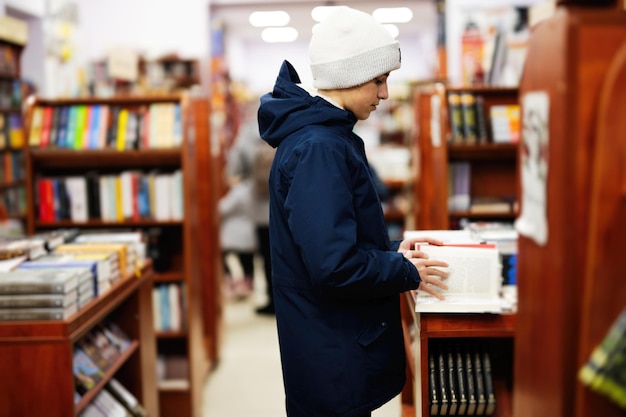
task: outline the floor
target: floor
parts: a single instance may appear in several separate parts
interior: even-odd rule
[[[220,362],[208,378],[204,391],[202,417],[285,417],[284,398],[277,335],[274,316],[260,316],[255,313],[255,307],[261,305],[265,302],[263,277],[257,274],[254,285],[255,291],[247,300],[225,302],[224,325],[225,333]],[[399,396],[371,414],[375,417],[401,417],[400,397]],[[255,271],[262,271],[257,261]],[[237,271],[234,265],[230,268]]]

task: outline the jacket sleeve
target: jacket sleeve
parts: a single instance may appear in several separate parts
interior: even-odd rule
[[[308,272],[312,287],[337,297],[354,298],[372,298],[397,294],[403,291],[417,288],[420,281],[417,269],[400,253],[390,248],[368,247],[358,240],[359,232],[353,200],[350,168],[344,155],[333,147],[317,143],[298,150],[297,162],[293,168],[290,188],[285,203],[289,227]]]

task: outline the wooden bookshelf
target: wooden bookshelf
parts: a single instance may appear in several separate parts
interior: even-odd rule
[[[0,373],[9,376],[0,380],[0,417],[41,415],[64,417],[78,415],[85,407],[104,387],[111,378],[115,377],[135,396],[152,417],[159,417],[159,410],[156,383],[156,348],[152,317],[152,265],[149,260],[142,268],[139,276],[128,276],[114,284],[107,292],[95,298],[65,321],[0,322]],[[84,394],[79,402],[75,404],[74,399],[75,386],[72,369],[73,345],[85,334],[105,319],[115,323],[131,338],[131,344],[105,374],[98,384]]]
[[[0,34],[0,220],[17,219],[23,222],[26,210],[24,159],[24,137],[22,107],[21,55],[25,45],[16,39],[3,37],[10,34],[3,30]],[[7,29],[11,24],[24,25],[21,21],[3,16],[0,25],[6,25]]]
[[[453,181],[452,164],[459,162],[468,163],[470,171],[467,188],[469,199],[474,200],[487,198],[513,202],[518,192],[518,143],[494,143],[490,129],[489,110],[493,105],[518,104],[518,92],[516,88],[476,87],[451,88],[442,83],[435,84],[418,86],[414,96],[414,106],[416,113],[416,122],[419,127],[413,150],[415,183],[414,192],[414,218],[415,228],[422,230],[457,229],[461,220],[466,219],[470,221],[487,220],[512,221],[516,213],[514,204],[504,213],[494,211],[477,213],[470,210],[451,210],[449,206],[451,195],[449,188],[450,181]],[[452,143],[447,98],[449,92],[467,92],[483,97],[488,137],[487,143],[474,144]]]
[[[514,413],[515,417],[624,416],[624,411],[606,397],[590,389],[578,379],[578,372],[607,333],[610,326],[624,307],[626,296],[626,263],[621,253],[626,244],[626,224],[623,169],[626,156],[624,145],[625,119],[623,115],[626,80],[626,15],[623,1],[560,1],[553,16],[535,26],[531,34],[524,76],[520,85],[520,99],[524,102],[531,92],[544,92],[549,102],[549,111],[541,116],[545,123],[546,152],[542,156],[549,173],[545,181],[545,204],[535,212],[545,214],[546,240],[536,239],[531,234],[521,233],[518,243],[518,282],[519,298],[515,350]],[[525,209],[525,186],[522,182],[521,217]],[[524,141],[537,139],[529,136]]]
[[[518,90],[514,88],[488,87],[451,87],[442,82],[417,86],[413,97],[416,123],[418,127],[412,150],[414,185],[414,222],[416,230],[443,230],[458,229],[463,221],[497,221],[512,222],[517,213],[513,206],[506,212],[473,212],[469,210],[451,210],[449,206],[451,173],[451,163],[462,162],[469,164],[470,174],[468,190],[470,198],[494,198],[515,200],[519,192],[518,165],[518,143],[494,143],[490,129],[489,110],[493,105],[518,104]],[[495,416],[512,416],[513,380],[513,344],[515,339],[516,315],[468,314],[415,314],[415,292],[408,292],[403,297],[402,317],[405,334],[408,367],[407,374],[409,382],[402,395],[403,408],[417,410],[417,415],[429,416],[428,379],[428,351],[439,339],[477,343],[497,359],[492,363],[497,402]],[[453,143],[447,99],[449,92],[461,93],[466,92],[483,97],[485,110],[487,131],[487,141],[482,143]]]
[[[183,326],[180,330],[156,332],[156,350],[158,356],[179,358],[185,363],[186,375],[176,379],[177,384],[157,383],[160,416],[193,417],[201,410],[202,390],[210,369],[219,359],[221,307],[220,276],[216,266],[220,264],[221,255],[217,243],[217,225],[213,215],[217,201],[212,184],[215,180],[210,149],[208,99],[184,94],[170,95],[101,99],[67,99],[51,100],[33,97],[29,100],[27,112],[28,133],[34,109],[40,106],[106,105],[132,108],[168,103],[180,106],[182,137],[181,145],[164,148],[136,148],[125,150],[116,150],[109,147],[92,149],[71,149],[55,146],[29,148],[26,154],[28,211],[27,216],[29,233],[58,228],[75,227],[82,229],[126,229],[146,231],[159,230],[169,243],[166,263],[154,262],[155,284],[179,284],[183,294]],[[182,171],[183,216],[163,219],[152,216],[115,219],[89,218],[85,221],[61,220],[45,220],[39,219],[37,179],[44,177],[57,177],[83,175],[88,172],[94,172],[98,175],[117,175],[130,169],[144,174],[152,171],[167,172]]]

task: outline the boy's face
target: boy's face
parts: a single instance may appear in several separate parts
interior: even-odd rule
[[[341,104],[345,109],[350,111],[355,115],[358,120],[366,120],[370,115],[372,111],[375,111],[381,100],[388,98],[388,90],[387,79],[390,74],[385,74],[375,78],[372,80],[358,86],[340,90],[335,90],[339,93]]]

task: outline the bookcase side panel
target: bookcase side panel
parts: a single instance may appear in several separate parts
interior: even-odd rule
[[[35,342],[31,340],[0,341],[0,376],[0,395],[1,401],[0,416],[4,417],[45,415],[52,417],[64,417],[74,415],[74,382],[72,368],[72,349],[70,340],[56,340]]]

